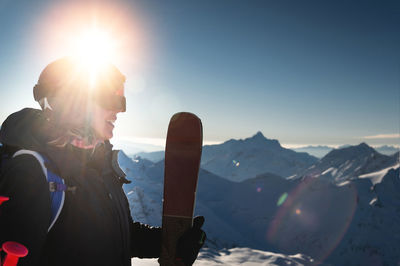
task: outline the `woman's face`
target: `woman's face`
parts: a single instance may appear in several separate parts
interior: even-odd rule
[[[112,139],[113,135],[114,124],[117,119],[117,115],[121,110],[107,110],[94,101],[80,101],[76,99],[71,100],[66,97],[56,97],[50,99],[50,105],[58,110],[54,119],[64,124],[68,124],[72,127],[78,127],[85,126],[86,122],[95,131],[97,139],[101,141]]]
[[[108,140],[112,138],[113,136],[114,123],[116,122],[117,118],[117,113],[119,113],[119,111],[109,110],[107,110],[95,103],[94,103],[92,107],[92,117],[90,121],[92,127],[96,133],[97,136],[99,140]]]

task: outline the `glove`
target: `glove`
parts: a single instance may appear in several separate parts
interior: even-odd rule
[[[203,216],[196,216],[193,221],[193,227],[186,231],[179,239],[177,244],[176,255],[176,260],[180,260],[187,266],[192,265],[196,259],[198,254],[206,239],[206,234],[201,228],[205,220]]]

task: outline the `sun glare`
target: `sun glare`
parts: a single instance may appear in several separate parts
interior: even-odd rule
[[[116,44],[107,32],[96,28],[92,28],[86,30],[79,34],[78,34],[74,43],[74,54],[79,60],[83,64],[91,69],[95,69],[101,66],[105,62],[113,61],[112,60],[115,55]]]
[[[62,1],[64,2],[53,5],[42,18],[40,22],[41,26],[34,36],[36,48],[39,52],[39,58],[43,60],[43,64],[61,57],[68,56],[76,58],[78,63],[82,63],[82,67],[88,67],[96,72],[101,65],[105,62],[109,62],[116,66],[127,75],[127,70],[131,73],[138,71],[142,71],[144,67],[148,62],[150,53],[147,51],[151,46],[146,42],[148,41],[147,34],[149,30],[140,12],[129,4],[124,4],[119,1],[104,1],[94,4],[89,1],[79,1],[79,5],[73,1]]]
[[[115,59],[116,55],[117,46],[116,41],[113,40],[108,32],[95,27],[93,27],[83,31],[79,34],[76,35],[72,41],[73,45],[72,54],[77,61],[81,66],[89,71],[90,75],[90,88],[95,88],[96,78],[99,74],[100,70],[107,62],[111,62]]]

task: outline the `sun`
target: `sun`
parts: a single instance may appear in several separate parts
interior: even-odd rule
[[[90,78],[90,88],[94,88],[96,84],[97,77],[100,73],[105,65],[112,62],[116,57],[117,44],[116,42],[107,31],[94,26],[84,30],[79,33],[80,34],[75,35],[72,41],[72,56],[81,68],[89,72]]]
[[[105,63],[113,61],[114,60],[117,47],[116,41],[113,40],[108,32],[104,30],[94,27],[92,27],[83,31],[77,35],[73,43],[73,55],[78,58],[80,63],[85,66],[91,69],[95,70],[100,67]]]

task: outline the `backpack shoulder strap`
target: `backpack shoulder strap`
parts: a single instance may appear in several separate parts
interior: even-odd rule
[[[51,221],[49,226],[48,231],[52,228],[59,216],[63,207],[65,198],[65,194],[66,186],[64,180],[46,167],[46,163],[51,163],[46,157],[39,153],[35,151],[22,149],[13,154],[13,158],[20,155],[26,154],[31,155],[36,158],[40,165],[48,183],[49,183],[49,187],[51,200]]]
[[[45,176],[47,181],[48,181],[48,177],[47,170],[43,156],[39,153],[35,151],[22,149],[20,150],[19,150],[11,157],[13,158],[17,157],[16,156],[28,154],[31,155],[36,158],[39,163],[41,166],[43,172]]]

